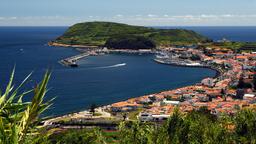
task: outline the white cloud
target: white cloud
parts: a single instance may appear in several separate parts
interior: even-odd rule
[[[226,15],[222,15],[222,17],[226,17],[229,18],[235,16],[230,14],[224,14]]]
[[[152,18],[153,17],[157,17],[157,15],[152,14],[148,14],[147,16]]]
[[[16,20],[18,18],[16,17],[9,17],[10,20]]]
[[[215,15],[209,15],[203,14],[197,17],[204,18],[217,18],[219,16]]]
[[[123,17],[123,15],[119,14],[117,14],[116,17]]]
[[[23,26],[24,25],[53,26],[72,25],[79,22],[92,21],[109,21],[118,22],[137,25],[164,25],[169,26],[176,25],[180,26],[189,25],[193,26],[193,25],[197,26],[204,25],[245,25],[256,25],[256,14],[246,15],[224,14],[217,15],[215,14],[211,14],[189,15],[172,15],[168,14],[160,15],[152,14],[144,15],[140,14],[127,16],[128,15],[117,14],[117,15],[106,17],[92,16],[94,15],[82,17],[71,17],[55,15],[56,16],[34,16],[18,17],[14,16],[10,17],[0,17],[0,25],[5,25],[10,26],[14,25],[19,25]]]

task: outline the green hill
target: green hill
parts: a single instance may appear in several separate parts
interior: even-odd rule
[[[207,38],[193,31],[181,29],[158,29],[146,27],[138,26],[133,26],[125,24],[116,23],[108,22],[88,22],[84,23],[79,23],[72,26],[60,37],[55,40],[56,43],[71,45],[76,45],[99,46],[105,46],[113,48],[133,48],[137,47],[141,48],[145,45],[145,48],[153,48],[157,46],[162,46],[186,44],[195,44],[207,40]],[[131,42],[133,44],[131,47]]]

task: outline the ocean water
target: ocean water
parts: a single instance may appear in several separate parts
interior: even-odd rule
[[[88,57],[79,61],[80,66],[77,68],[72,68],[64,67],[58,63],[58,60],[78,54],[76,50],[70,48],[52,47],[46,46],[47,42],[54,39],[62,34],[68,27],[0,27],[0,87],[2,91],[7,82],[14,65],[16,69],[14,81],[16,85],[24,79],[26,75],[33,72],[31,79],[26,85],[26,89],[33,87],[42,77],[44,72],[48,69],[53,73],[49,85],[50,89],[46,98],[56,97],[54,104],[46,113],[46,115],[59,115],[81,110],[88,108],[91,104],[104,105],[109,104],[130,98],[185,86],[194,84],[201,81],[204,77],[214,76],[216,72],[210,69],[198,68],[188,68],[157,64],[152,59],[154,55],[113,54],[100,56]],[[214,39],[218,39],[222,37],[224,32],[227,38],[245,41],[254,41],[255,37],[256,28],[252,27],[243,27],[238,30],[235,28],[219,28],[193,27],[193,29]],[[29,99],[29,96],[24,99]]]

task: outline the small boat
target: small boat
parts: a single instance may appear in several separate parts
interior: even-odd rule
[[[72,61],[69,66],[72,67],[78,67],[78,63],[77,65],[76,61]]]
[[[73,63],[69,65],[71,66],[69,67],[78,67],[78,64],[74,63],[76,64]]]

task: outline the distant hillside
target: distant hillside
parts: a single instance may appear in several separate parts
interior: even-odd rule
[[[64,44],[69,45],[76,45],[99,46],[106,46],[110,48],[131,48],[129,49],[137,48],[141,48],[145,46],[145,48],[154,48],[157,46],[162,46],[186,44],[195,44],[207,40],[207,38],[195,32],[190,30],[178,29],[168,29],[170,30],[162,29],[158,29],[139,26],[133,26],[125,24],[116,23],[108,22],[88,22],[76,24],[72,26],[60,37],[55,40],[56,43]]]

